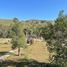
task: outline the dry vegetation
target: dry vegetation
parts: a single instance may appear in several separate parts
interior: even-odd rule
[[[11,49],[12,44],[10,43],[10,39],[8,38],[0,38],[0,52],[7,52],[11,50],[12,48]]]
[[[0,19],[0,25],[7,26],[9,26],[14,23],[13,22],[12,20]]]
[[[44,62],[49,63],[49,53],[46,46],[46,42],[44,43],[43,41],[39,40],[34,40],[34,43],[33,44],[28,46],[27,48],[23,49],[21,49],[21,51],[22,55],[18,56],[17,55],[16,56],[17,52],[16,50],[15,55],[12,55],[5,59],[7,60],[11,60],[16,61],[22,59],[33,59],[39,62]]]

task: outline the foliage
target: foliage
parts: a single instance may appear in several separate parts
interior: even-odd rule
[[[55,53],[51,61],[53,63],[55,63],[61,65],[61,67],[64,67],[67,62],[67,19],[66,21],[67,16],[61,13],[63,13],[62,11],[60,14],[60,17],[56,18],[58,19],[56,20],[54,25],[49,24],[46,28],[42,29],[42,33],[44,33],[42,35],[45,40],[46,40],[48,44],[49,50],[50,51]]]
[[[14,48],[18,47],[18,51],[20,52],[20,47],[25,47],[26,43],[26,41],[25,36],[21,27],[21,23],[17,21],[16,20],[18,19],[12,21],[14,21],[14,26],[12,28],[11,32],[12,40],[12,44],[13,44],[12,48]],[[18,54],[19,56],[19,53]]]

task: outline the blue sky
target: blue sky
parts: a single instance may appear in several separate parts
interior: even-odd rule
[[[42,20],[49,19],[47,20],[55,19],[57,17],[60,10],[64,10],[66,14],[67,12],[67,0],[0,0],[0,18],[3,19],[13,19],[15,17],[19,18],[21,20],[37,19],[44,19]]]

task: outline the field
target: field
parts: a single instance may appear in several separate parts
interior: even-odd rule
[[[0,44],[0,52],[7,52],[11,50],[11,48],[12,44]]]
[[[11,39],[5,38],[0,38],[0,55],[3,55],[9,51],[13,49],[12,48],[11,49],[12,45],[9,40]],[[8,43],[8,41],[9,41],[9,42]]]
[[[13,24],[12,20],[2,19],[0,19],[0,25],[7,26],[11,25],[12,24]]]
[[[23,59],[31,59],[35,60],[39,62],[44,62],[49,63],[49,53],[46,46],[46,41],[45,43],[42,41],[37,39],[36,41],[35,39],[33,44],[28,46],[27,48],[23,49],[21,47],[21,55],[19,56],[17,56],[17,51],[15,51],[14,55],[12,55],[6,58],[6,60],[15,61],[17,61]]]

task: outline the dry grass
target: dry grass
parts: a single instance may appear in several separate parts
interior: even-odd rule
[[[34,40],[34,43],[26,48],[27,49],[21,49],[21,53],[23,53],[21,57],[21,55],[19,56],[14,55],[10,56],[7,58],[5,59],[8,60],[12,60],[17,61],[17,60],[26,58],[27,59],[33,59],[39,62],[45,62],[49,63],[49,53],[47,49],[46,42],[42,42],[41,40]],[[17,51],[14,53],[17,54]]]
[[[26,49],[25,49],[27,57],[30,59],[32,59],[42,62],[50,62],[48,61],[49,57],[49,53],[47,49],[46,42],[43,42],[39,40],[35,40],[33,44]]]
[[[11,50],[11,47],[12,45],[9,40],[11,39],[5,38],[0,38],[0,52],[7,52]]]
[[[11,46],[13,45],[10,44],[0,44],[0,52],[7,52],[11,50]]]

